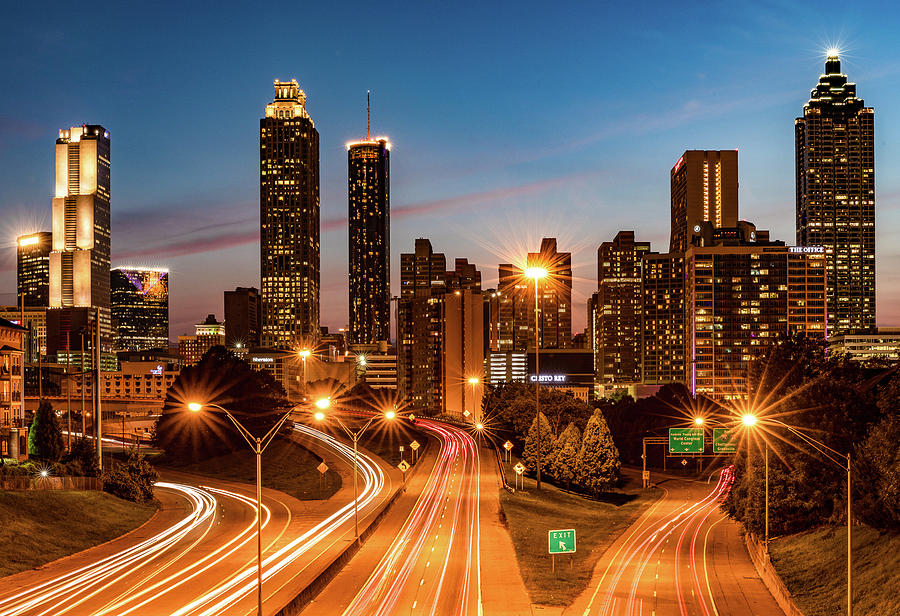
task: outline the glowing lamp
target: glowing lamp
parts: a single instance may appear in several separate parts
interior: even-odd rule
[[[747,414],[742,417],[742,421],[745,426],[751,427],[757,424],[757,417],[751,414]]]
[[[475,424],[475,426],[478,431],[483,430],[484,426],[483,423],[479,422]]]
[[[704,423],[704,419],[705,418],[697,416],[694,420],[695,425],[702,426]]]
[[[524,272],[526,277],[534,279],[540,279],[546,277],[548,274],[546,268],[540,267],[530,267],[526,268]]]
[[[325,414],[321,411],[317,411],[314,415],[315,419],[318,421],[323,421],[325,418]]]
[[[40,475],[45,478],[48,477],[49,473],[46,469],[40,471]]]
[[[329,408],[331,403],[329,398],[319,398],[315,403],[316,407],[323,410]]]
[[[305,350],[300,350],[298,353],[299,357],[305,360],[305,359],[309,357],[310,353],[311,352],[307,349],[303,349]]]
[[[203,409],[203,405],[199,403],[193,402],[187,404],[187,408],[191,411],[194,412],[198,412],[202,410]]]
[[[476,385],[481,381],[476,377],[471,377],[468,379],[468,383],[474,386],[475,385]]]
[[[840,50],[836,47],[832,47],[827,50],[827,56],[830,58],[835,58],[839,57]]]
[[[390,420],[395,418],[396,416],[396,411],[392,409],[385,412],[385,418]]]

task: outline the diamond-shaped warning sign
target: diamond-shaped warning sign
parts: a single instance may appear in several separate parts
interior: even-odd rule
[[[329,469],[329,468],[325,462],[321,462],[317,467],[317,470],[322,474],[324,475]]]
[[[526,469],[526,467],[520,462],[514,466],[514,468],[515,472],[520,475],[523,474]]]
[[[398,467],[401,471],[405,473],[410,467],[409,463],[404,460],[403,461],[402,460],[398,466]]]
[[[410,444],[410,448],[414,451],[417,450],[420,446],[420,444],[416,441],[415,440]]]

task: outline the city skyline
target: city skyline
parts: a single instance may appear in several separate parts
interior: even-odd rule
[[[740,216],[772,231],[772,239],[791,242],[794,234],[793,124],[821,70],[833,26],[816,17],[795,27],[784,22],[755,38],[767,10],[756,8],[742,40],[723,50],[737,27],[723,13],[704,18],[729,25],[704,46],[691,41],[676,59],[653,53],[671,47],[672,37],[660,31],[667,10],[660,6],[641,32],[622,14],[623,31],[589,49],[578,36],[568,42],[554,29],[523,57],[496,53],[486,69],[446,72],[449,57],[436,57],[436,70],[447,82],[443,95],[400,83],[382,68],[360,70],[347,59],[314,56],[309,47],[273,62],[269,57],[240,62],[226,53],[213,72],[225,71],[235,79],[219,81],[219,92],[239,100],[186,127],[163,107],[139,123],[116,108],[134,95],[137,80],[147,76],[147,98],[159,103],[155,89],[176,93],[172,100],[187,104],[199,91],[179,70],[161,77],[139,62],[134,77],[111,59],[109,87],[76,87],[66,105],[25,109],[29,101],[5,100],[3,122],[11,143],[1,153],[4,171],[0,204],[9,222],[0,291],[15,292],[15,234],[50,229],[46,204],[52,181],[45,145],[59,127],[96,122],[108,127],[117,142],[112,194],[113,263],[149,261],[173,270],[171,337],[187,332],[207,312],[222,313],[222,291],[239,286],[258,286],[258,239],[256,122],[274,76],[295,77],[308,95],[322,145],[322,324],[334,328],[347,326],[346,139],[356,136],[365,110],[359,102],[362,90],[373,89],[373,132],[391,134],[395,147],[392,183],[392,244],[409,246],[416,237],[431,237],[436,249],[466,256],[485,273],[485,288],[492,287],[497,264],[537,249],[541,236],[558,237],[560,249],[574,253],[573,325],[577,332],[585,328],[584,303],[596,285],[594,256],[597,246],[621,229],[632,229],[661,253],[668,238],[668,172],[684,149],[739,149],[741,162]],[[879,23],[844,14],[846,51],[841,63],[868,104],[880,110],[876,135],[879,325],[900,322],[900,290],[891,268],[900,180],[891,173],[898,123],[890,108],[900,96],[892,78],[900,69],[887,60],[895,49]],[[530,60],[554,46],[589,63],[601,61],[617,84],[618,100],[590,81],[559,65],[556,53],[529,66]],[[35,75],[27,75],[29,42],[41,33],[35,24],[3,45],[18,44],[16,74],[28,85],[96,52],[87,41],[60,67],[44,64]],[[184,129],[197,150],[186,154],[142,141],[158,122]],[[740,87],[750,73],[766,75],[766,96],[749,95]],[[471,26],[473,48],[464,54],[485,54],[492,44],[482,26]],[[487,81],[489,68],[512,68],[506,93]],[[682,79],[668,81],[668,91],[651,93],[655,79],[677,70]],[[535,105],[545,110],[546,125],[523,128]],[[650,52],[630,61],[620,47],[644,43]],[[447,134],[460,132],[469,147],[445,147]],[[524,50],[522,36],[503,31],[497,38]],[[399,280],[399,250],[391,256],[392,279]],[[338,17],[331,16],[322,31],[336,33]],[[411,44],[421,44],[430,29],[423,25]],[[564,219],[584,221],[574,230],[563,230]],[[524,17],[519,24],[526,34],[538,26]],[[191,47],[186,31],[171,34]],[[485,14],[483,24],[492,24],[500,15]],[[323,33],[304,45],[323,45]],[[548,206],[562,214],[546,221]],[[452,90],[468,91],[466,97],[446,96]],[[126,45],[124,56],[140,53]]]

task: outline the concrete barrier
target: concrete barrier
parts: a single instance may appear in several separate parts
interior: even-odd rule
[[[745,533],[745,543],[754,566],[763,582],[781,608],[787,616],[806,616],[796,605],[791,594],[777,573],[771,561],[770,555],[766,552],[765,545],[750,533]]]

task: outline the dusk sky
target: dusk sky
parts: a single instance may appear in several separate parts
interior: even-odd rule
[[[559,248],[574,253],[574,328],[585,328],[587,299],[596,286],[596,248],[625,228],[660,252],[668,250],[670,169],[685,149],[739,149],[740,216],[791,245],[795,236],[794,123],[822,71],[827,47],[841,48],[842,67],[867,105],[875,107],[878,324],[900,326],[900,236],[900,40],[895,32],[900,12],[893,3],[770,2],[616,3],[608,8],[588,3],[486,3],[253,3],[92,4],[19,3],[5,7],[0,59],[0,199],[5,250],[0,261],[0,300],[15,304],[15,235],[49,228],[54,143],[60,128],[96,122],[110,130],[112,157],[112,264],[163,265],[170,269],[170,336],[187,333],[210,312],[223,317],[223,290],[259,285],[259,119],[274,95],[273,80],[296,78],[307,95],[307,108],[320,134],[322,225],[322,324],[334,329],[347,325],[347,141],[366,135],[366,90],[372,90],[374,133],[391,138],[392,287],[399,291],[399,253],[412,251],[415,237],[430,237],[436,251],[478,263],[486,288],[496,284],[497,264],[537,250],[541,237],[559,237]]]

